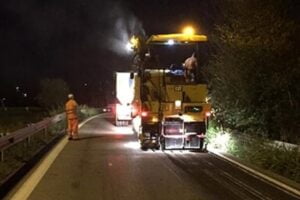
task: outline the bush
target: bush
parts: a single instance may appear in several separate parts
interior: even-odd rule
[[[217,25],[214,34],[210,41],[214,44],[215,52],[207,68],[209,79],[210,94],[212,103],[215,110],[216,117],[226,127],[237,130],[242,133],[251,133],[262,136],[266,136],[270,139],[279,140],[295,143],[300,140],[298,132],[300,121],[300,79],[300,75],[298,41],[299,24],[287,15],[292,4],[290,0],[245,0],[239,1],[225,0],[221,3],[224,20],[221,24]]]
[[[45,79],[41,81],[40,86],[41,87],[40,92],[37,97],[38,100],[40,105],[48,109],[55,109],[59,108],[64,105],[67,96],[70,92],[69,86],[67,84],[64,80],[60,79]]]

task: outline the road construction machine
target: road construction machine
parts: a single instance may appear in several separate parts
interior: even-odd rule
[[[142,149],[154,148],[157,149],[184,149],[205,150],[205,136],[208,125],[208,120],[210,115],[211,107],[207,100],[207,84],[203,81],[198,62],[192,70],[187,67],[187,63],[181,64],[185,60],[174,61],[179,59],[180,55],[188,56],[192,55],[199,61],[199,45],[208,40],[205,35],[187,34],[167,34],[153,35],[148,39],[135,48],[136,54],[134,61],[135,71],[131,73],[130,77],[134,82],[134,97],[132,103],[132,107],[133,127],[137,134]],[[159,58],[159,54],[166,51],[175,53],[175,56],[163,54],[164,56]],[[170,60],[169,62],[162,62],[163,59]],[[156,52],[155,48],[159,48]],[[167,48],[160,48],[162,46]]]

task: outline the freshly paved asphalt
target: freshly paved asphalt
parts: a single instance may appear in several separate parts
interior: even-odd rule
[[[209,153],[202,153],[179,151],[143,151],[139,149],[136,137],[132,132],[130,127],[115,127],[112,123],[108,115],[103,115],[92,120],[83,126],[80,130],[80,139],[76,141],[69,141],[42,179],[35,188],[29,197],[30,200],[115,200],[237,200],[241,199],[246,200],[251,199],[255,200],[259,199],[264,200],[289,200],[300,199],[284,192],[250,175],[238,168]]]

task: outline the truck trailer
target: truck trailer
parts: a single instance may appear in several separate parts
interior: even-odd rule
[[[129,125],[132,119],[132,103],[134,96],[134,80],[130,78],[130,72],[117,72],[115,73],[116,93],[116,97],[117,101],[115,107],[115,113],[114,111],[115,117],[115,125],[118,126],[125,126]]]

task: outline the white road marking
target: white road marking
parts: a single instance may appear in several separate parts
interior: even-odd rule
[[[13,195],[10,199],[13,200],[22,200],[27,199],[43,177],[52,164],[56,158],[60,153],[68,142],[67,136],[64,136],[64,137],[48,154],[38,165],[37,167],[32,173],[24,182],[20,187]],[[79,128],[81,128],[84,124],[93,119],[100,116],[96,115],[96,116],[91,117],[79,124]]]
[[[300,191],[287,185],[272,178],[259,172],[244,165],[225,156],[215,151],[211,150],[209,151],[220,157],[238,166],[242,169],[249,174],[251,174],[251,173],[257,177],[261,180],[267,183],[266,180],[271,183],[273,183],[276,188],[295,197],[299,198],[300,194]]]

